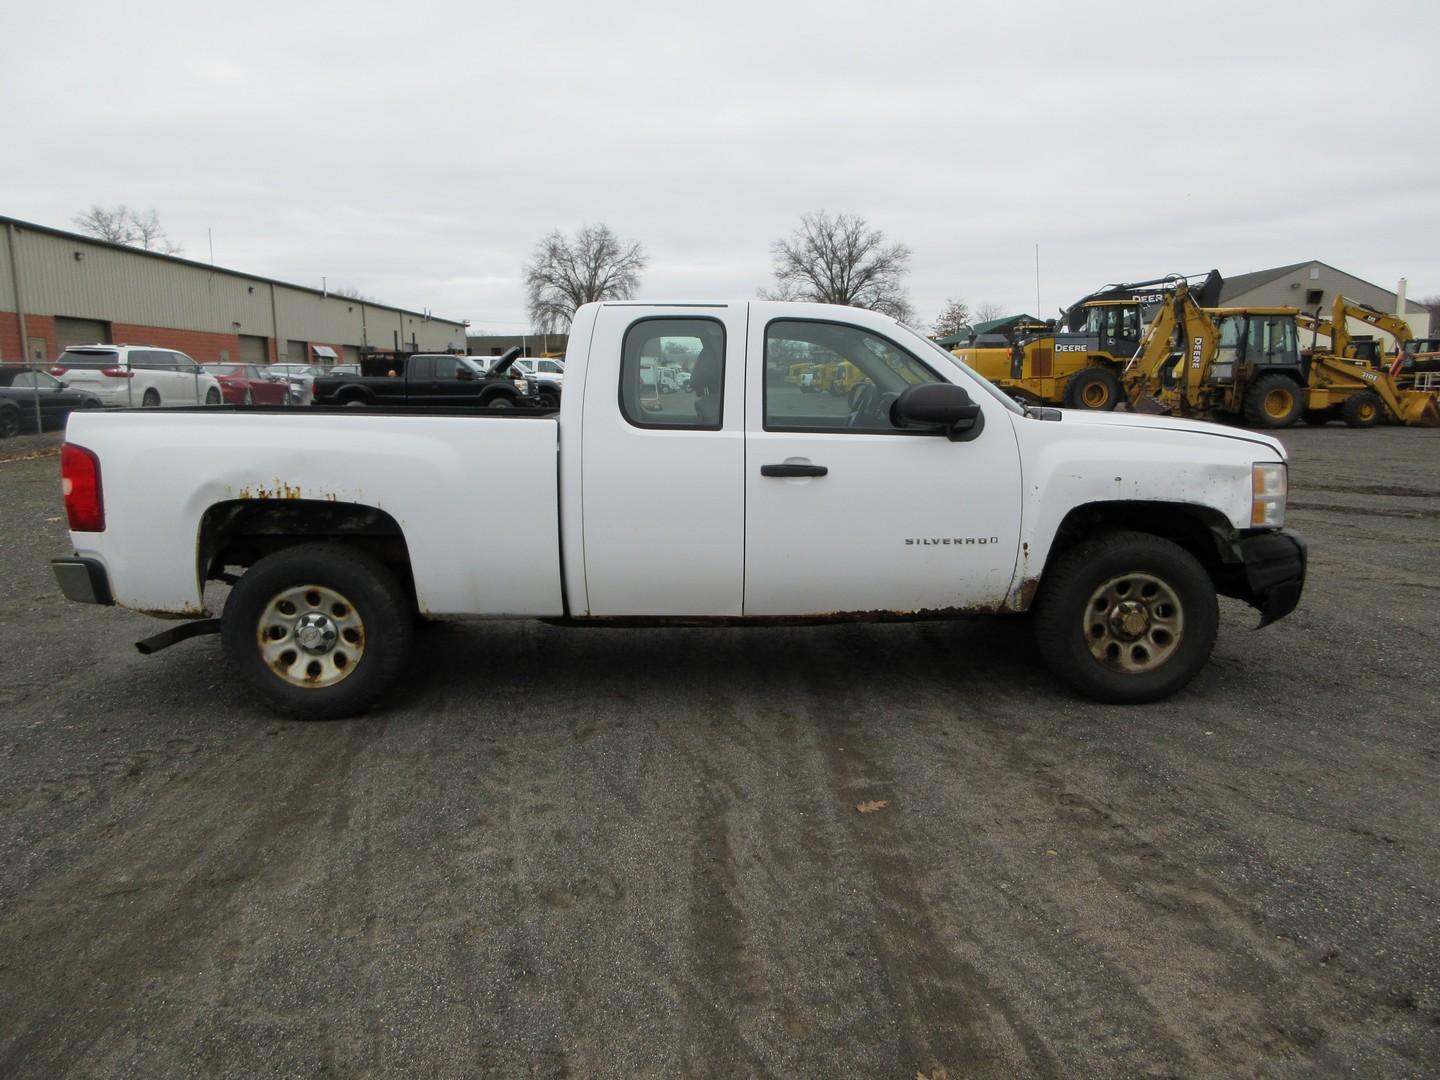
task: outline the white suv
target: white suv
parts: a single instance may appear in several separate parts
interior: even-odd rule
[[[96,344],[66,348],[50,371],[71,387],[93,393],[107,407],[156,407],[166,405],[219,405],[222,401],[221,389],[215,377],[204,372],[194,360],[182,353],[153,346]]]

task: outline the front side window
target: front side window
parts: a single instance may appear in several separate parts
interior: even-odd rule
[[[1251,365],[1274,366],[1291,366],[1299,364],[1294,322],[1289,316],[1256,316],[1249,319],[1246,347],[1246,359]]]
[[[710,318],[648,318],[637,321],[627,329],[622,348],[620,399],[621,412],[631,424],[642,427],[718,430],[723,423],[723,403],[725,335],[723,324]]]
[[[33,371],[23,371],[15,374],[12,385],[16,387],[48,389],[54,389],[60,386],[59,381],[45,373]]]
[[[902,392],[912,386],[944,381],[913,355],[887,339],[858,328],[842,324],[804,320],[777,320],[767,326],[765,350],[764,425],[767,430],[796,431],[810,430],[891,433],[901,430],[891,419],[891,407]]]
[[[453,357],[437,357],[434,361],[435,366],[434,377],[438,380],[453,380],[457,378],[458,360]]]

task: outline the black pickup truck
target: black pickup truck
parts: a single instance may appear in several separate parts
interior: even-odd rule
[[[391,376],[321,376],[314,380],[312,404],[355,406],[380,405],[474,406],[488,408],[536,407],[539,403],[537,383],[512,366],[521,349],[515,348],[503,355],[488,371],[469,358],[444,354],[415,354],[409,358],[402,374]]]

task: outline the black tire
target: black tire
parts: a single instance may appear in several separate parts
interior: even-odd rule
[[[303,720],[337,719],[363,712],[381,696],[406,664],[412,643],[413,621],[406,591],[384,565],[365,552],[338,543],[317,542],[291,547],[262,558],[241,576],[228,597],[221,618],[221,642],[228,661],[250,688],[275,709]],[[284,618],[273,614],[272,603],[290,589],[324,589],[347,600],[359,622],[358,644],[361,654],[331,686],[302,686],[270,666],[262,654],[262,620]],[[297,665],[309,659],[297,643],[290,668],[296,679],[301,673]],[[338,639],[330,653],[337,654],[346,646]]]
[[[1293,378],[1281,373],[1271,373],[1258,377],[1245,393],[1243,405],[1243,417],[1249,427],[1261,429],[1278,429],[1292,426],[1300,417],[1304,410],[1305,400],[1304,390]]]
[[[545,410],[554,410],[560,408],[560,400],[559,395],[549,392],[541,392],[538,397],[538,407]]]
[[[144,392],[141,403],[142,407],[159,407],[161,403],[159,392],[152,388]]]
[[[482,403],[482,407],[492,409],[514,409],[515,403],[509,396],[502,394],[496,394]]]
[[[1066,408],[1096,411],[1111,411],[1118,405],[1121,395],[1118,377],[1110,370],[1103,367],[1086,367],[1070,377],[1064,392],[1063,399]]]
[[[1130,531],[1099,534],[1060,555],[1045,572],[1035,610],[1036,641],[1049,668],[1084,695],[1114,704],[1136,704],[1163,699],[1185,686],[1208,663],[1218,628],[1218,605],[1213,582],[1196,558],[1177,544],[1151,534]],[[1095,602],[1122,597],[1105,618],[1095,618]],[[1127,617],[1143,621],[1143,627],[1125,626]],[[1154,587],[1154,593],[1146,597],[1144,590]]]
[[[1384,409],[1382,401],[1378,394],[1370,390],[1365,390],[1345,398],[1340,407],[1340,415],[1346,425],[1353,428],[1368,428],[1378,425],[1384,417]]]
[[[8,438],[17,436],[21,429],[21,424],[19,410],[13,407],[6,407],[0,410],[0,438]]]
[[[1308,410],[1303,412],[1301,418],[1304,423],[1310,426],[1322,426],[1328,423],[1332,417],[1330,411],[1328,410]]]
[[[209,388],[206,393],[205,405],[210,406],[217,406],[221,404],[223,400],[221,392],[215,388]]]

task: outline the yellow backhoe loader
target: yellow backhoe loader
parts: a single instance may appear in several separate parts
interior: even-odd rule
[[[1190,280],[1183,275],[1170,275],[1161,279],[1104,286],[1063,310],[1057,324],[1017,335],[1011,347],[982,346],[951,350],[957,356],[1008,393],[1034,403],[1094,410],[1112,410],[1125,399],[1121,386],[1122,372],[1137,354],[1150,313],[1170,298],[1177,286]],[[1223,279],[1213,270],[1199,287],[1202,303],[1215,303]]]
[[[1406,320],[1337,295],[1329,319],[1298,312],[1298,325],[1330,338],[1329,349],[1320,350],[1312,337],[1313,346],[1306,358],[1308,392],[1304,419],[1319,426],[1338,416],[1350,427],[1369,427],[1385,419],[1411,426],[1440,426],[1440,408],[1435,391],[1406,385],[1410,377],[1401,375],[1412,331]],[[1395,352],[1387,354],[1376,341],[1354,341],[1347,328],[1352,318],[1382,330],[1394,340]]]

